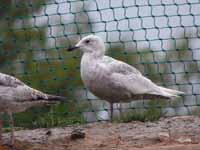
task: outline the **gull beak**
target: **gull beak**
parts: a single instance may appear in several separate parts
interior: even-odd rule
[[[78,49],[80,47],[76,46],[68,46],[70,47],[66,50],[71,51]]]

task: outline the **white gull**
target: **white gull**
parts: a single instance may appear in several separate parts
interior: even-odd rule
[[[25,84],[21,81],[17,79],[12,76],[1,73],[0,74],[0,113],[1,113],[5,112],[9,114],[10,119],[11,133],[11,147],[14,143],[14,123],[12,115],[14,113],[25,111],[27,108],[38,105],[49,104],[54,104],[58,101],[64,100],[66,98],[59,96],[57,96],[46,94],[30,87]],[[2,122],[0,118],[0,139],[2,143]]]
[[[105,46],[103,41],[100,37],[93,35],[88,35],[80,40],[75,46],[69,48],[68,50],[71,51],[76,49],[80,49],[83,54],[81,61],[81,77],[85,86],[96,96],[111,103],[111,120],[113,116],[113,103],[125,102],[129,102],[133,100],[152,99],[171,99],[177,97],[180,95],[184,94],[183,92],[159,86],[154,83],[149,79],[145,77],[141,74],[139,70],[138,70],[132,66],[108,56],[105,56],[105,50],[106,52]]]

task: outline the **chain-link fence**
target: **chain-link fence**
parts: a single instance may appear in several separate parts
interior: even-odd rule
[[[69,45],[75,43],[82,37],[89,34],[95,34],[103,38],[106,44],[108,51],[108,55],[126,62],[136,67],[146,76],[158,84],[166,87],[180,90],[186,93],[184,97],[176,101],[171,102],[145,101],[134,101],[128,104],[122,104],[122,112],[129,111],[145,112],[149,116],[172,115],[200,114],[199,108],[200,104],[200,73],[199,75],[200,62],[200,0],[93,0],[71,0],[67,1],[63,0],[31,0],[27,1],[21,0],[1,0],[0,5],[0,68],[1,72],[7,73],[15,76],[31,86],[45,92],[66,96],[66,102],[52,108],[33,108],[24,113],[20,113],[15,116],[16,124],[20,126],[33,127],[63,125],[108,119],[108,115],[109,105],[95,97],[84,88],[80,78],[80,56],[79,52],[69,53],[65,50]],[[135,118],[142,115],[135,113]],[[119,112],[116,105],[115,113]],[[156,110],[161,108],[161,112]]]

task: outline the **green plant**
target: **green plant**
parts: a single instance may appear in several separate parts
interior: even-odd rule
[[[121,122],[125,123],[133,121],[143,121],[141,122],[149,121],[153,121],[160,120],[158,119],[164,115],[162,112],[161,107],[164,107],[165,104],[164,101],[156,100],[150,100],[148,103],[148,108],[146,110],[142,111],[137,111],[137,109],[131,111],[123,114],[121,117],[122,118],[116,118],[112,121],[117,122]]]

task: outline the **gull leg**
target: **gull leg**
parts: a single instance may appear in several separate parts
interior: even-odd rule
[[[121,100],[118,106],[119,106],[119,117],[121,120],[122,116],[122,105]]]
[[[113,103],[110,103],[110,112],[111,116],[110,114],[110,119],[112,122],[113,118]]]
[[[3,134],[2,129],[3,125],[2,122],[3,124],[2,119],[2,115],[1,117],[2,114],[0,112],[0,146],[4,145],[3,144],[3,143],[2,139],[3,141],[2,137],[2,132]]]
[[[7,113],[9,114],[10,119],[9,123],[11,128],[11,146],[14,146],[14,123],[13,116],[11,112]]]

